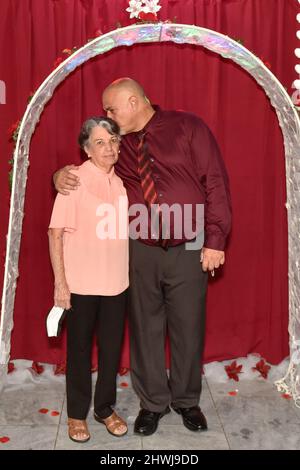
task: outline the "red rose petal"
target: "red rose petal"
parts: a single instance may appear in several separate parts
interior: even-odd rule
[[[231,391],[227,393],[229,394],[227,395],[234,396],[235,396],[239,393],[236,391]]]
[[[42,408],[38,410],[40,412],[38,413],[44,414],[48,413],[49,409],[43,408]]]
[[[60,413],[57,411],[51,411],[51,416],[58,416]]]
[[[281,395],[283,397],[281,398],[287,399],[287,400],[292,398],[293,397],[289,394],[285,393]]]
[[[123,382],[119,384],[121,385],[120,386],[124,387],[128,387],[128,383],[124,382]]]
[[[0,441],[1,443],[5,443],[11,440],[10,439],[10,438],[6,436],[2,436],[4,437],[0,437]]]
[[[121,367],[119,370],[119,375],[122,376],[126,375],[128,373],[129,369],[125,367]]]

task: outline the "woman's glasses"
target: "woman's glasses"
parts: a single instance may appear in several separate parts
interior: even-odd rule
[[[120,137],[118,136],[113,136],[107,141],[102,140],[104,139],[97,139],[95,143],[98,146],[96,147],[105,148],[106,145],[113,146],[115,146],[119,144],[120,142]]]

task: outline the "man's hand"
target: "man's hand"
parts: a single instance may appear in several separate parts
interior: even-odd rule
[[[201,252],[200,262],[202,262],[202,267],[203,271],[210,271],[212,276],[214,276],[214,269],[217,268],[225,263],[225,252],[208,248],[203,247],[201,251]]]
[[[79,167],[74,165],[68,165],[54,173],[53,178],[54,184],[57,191],[61,194],[65,195],[69,195],[69,190],[76,190],[80,184],[79,177],[73,174],[70,170],[78,170]]]

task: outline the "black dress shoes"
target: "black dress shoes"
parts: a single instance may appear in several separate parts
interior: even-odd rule
[[[182,415],[182,418],[184,426],[190,430],[195,431],[203,431],[207,430],[207,423],[206,419],[204,415],[200,409],[198,405],[190,408],[177,408],[173,407],[174,411],[177,413]]]
[[[154,433],[157,429],[159,420],[165,415],[170,412],[170,408],[168,407],[162,412],[152,412],[148,410],[142,408],[139,413],[135,421],[134,429],[134,433],[141,435],[148,436]]]

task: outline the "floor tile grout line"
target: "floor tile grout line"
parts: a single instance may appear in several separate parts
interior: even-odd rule
[[[225,438],[228,445],[229,450],[233,450],[231,448],[230,442],[228,438],[221,418],[218,412],[218,409],[214,400],[211,389],[209,385],[209,383],[206,377],[204,376],[207,386],[208,390],[210,395],[218,418]]]
[[[54,442],[54,446],[53,450],[56,450],[56,447],[59,434],[61,424],[62,416],[64,405],[66,398],[66,393],[65,391],[64,396],[62,402],[60,413],[59,421],[58,423],[56,437]]]

